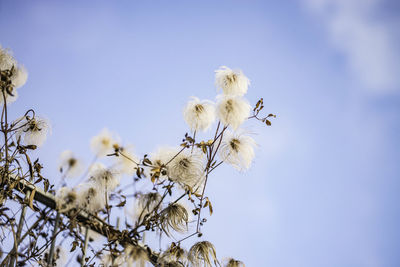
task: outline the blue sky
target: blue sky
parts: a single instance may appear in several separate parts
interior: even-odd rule
[[[20,98],[11,106],[11,116],[17,116],[30,108],[52,121],[52,134],[37,156],[45,163],[47,176],[57,178],[57,156],[65,149],[72,149],[89,163],[92,157],[89,147],[89,139],[105,127],[117,132],[126,142],[134,144],[138,154],[150,153],[159,145],[176,145],[187,130],[182,117],[182,109],[190,96],[212,99],[216,96],[213,71],[222,65],[241,69],[253,82],[246,97],[253,103],[263,96],[267,111],[278,115],[269,129],[251,121],[244,127],[253,132],[259,146],[252,169],[245,173],[239,173],[229,166],[223,166],[214,174],[207,190],[216,211],[204,228],[204,238],[215,243],[219,258],[232,256],[242,260],[249,266],[281,266],[286,267],[329,266],[400,266],[400,230],[400,208],[398,204],[399,172],[400,87],[399,70],[400,5],[395,1],[373,0],[309,0],[301,1],[92,1],[0,1],[1,45],[12,49],[16,58],[26,66],[29,72],[28,84],[19,90]]]

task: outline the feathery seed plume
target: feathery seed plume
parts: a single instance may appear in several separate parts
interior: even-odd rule
[[[123,258],[123,262],[126,264],[123,266],[131,267],[135,263],[139,263],[140,266],[145,266],[145,262],[148,261],[148,256],[145,250],[145,249],[142,248],[138,246],[127,245],[124,250],[123,254],[121,255]]]
[[[66,212],[70,210],[70,209],[77,208],[78,204],[77,200],[78,196],[74,189],[73,189],[66,187],[61,187],[57,192],[55,196],[56,202],[56,207],[59,212]]]
[[[78,193],[78,203],[79,207],[87,211],[95,213],[100,210],[104,208],[106,203],[105,188],[97,183],[93,181],[88,181],[90,182],[83,183],[78,185],[76,190]]]
[[[59,161],[59,167],[60,171],[64,173],[66,177],[70,178],[74,178],[82,174],[83,170],[84,172],[84,167],[82,161],[75,156],[73,152],[69,150],[66,150],[61,153]]]
[[[235,130],[248,118],[250,114],[251,108],[250,104],[244,98],[235,96],[218,96],[217,109],[217,116],[224,125],[229,125]]]
[[[224,94],[226,95],[239,96],[243,96],[247,92],[250,82],[248,78],[243,74],[241,70],[232,70],[226,66],[222,66],[217,70],[215,71],[216,75],[215,76],[215,83],[217,87],[222,89]]]
[[[179,154],[167,165],[168,173],[169,178],[173,181],[177,182],[183,187],[190,186],[193,192],[198,191],[201,187],[204,180],[205,159],[204,154],[194,149],[193,154],[188,151],[183,151]]]
[[[203,241],[195,244],[191,247],[188,254],[188,258],[191,263],[195,266],[198,266],[211,267],[213,262],[216,265],[218,261],[217,259],[216,252],[215,248],[213,244],[207,241]]]
[[[109,168],[107,168],[103,165],[98,164],[98,165],[91,170],[91,175],[89,180],[91,181],[101,188],[108,191],[108,192],[112,191],[117,187],[119,186],[119,174],[116,170]]]
[[[99,134],[95,136],[91,139],[90,144],[92,150],[95,154],[95,155],[99,157],[103,157],[107,155],[107,154],[111,154],[113,153],[116,146],[119,147],[118,142],[119,144],[118,138],[114,137],[112,133],[107,129],[103,129]]]
[[[212,124],[215,120],[215,104],[209,100],[205,100],[201,101],[196,97],[192,97],[185,107],[183,113],[184,119],[189,126],[192,131],[206,131]]]
[[[118,148],[119,153],[118,154],[115,158],[117,166],[115,167],[123,174],[129,175],[131,176],[135,174],[137,166],[138,166],[140,159],[134,154],[133,150],[133,146],[130,145],[126,147],[122,147]]]
[[[188,230],[189,214],[188,210],[184,206],[179,203],[174,203],[172,204],[171,204],[163,210],[160,214],[161,227],[168,236],[171,236],[171,231],[170,233],[171,228],[176,231],[182,233]]]
[[[237,133],[233,133],[227,130],[224,135],[219,152],[219,155],[222,160],[230,164],[239,171],[243,171],[249,169],[250,166],[255,155],[254,150],[256,143],[254,139],[249,136],[243,135],[240,131]]]
[[[17,134],[17,139],[20,135],[23,138],[24,144],[29,145],[35,145],[39,148],[44,143],[50,130],[50,126],[48,121],[42,118],[36,117],[35,118],[29,119],[27,117],[27,122],[25,122],[25,125],[20,129],[19,130]]]
[[[158,259],[158,264],[159,264],[163,267],[183,267],[188,266],[187,251],[179,246],[173,245],[175,246],[172,246],[162,253]]]
[[[160,194],[155,192],[149,192],[151,193],[143,194],[139,195],[135,201],[134,210],[134,220],[141,221],[147,215],[151,215],[152,212],[160,210],[162,208],[162,204],[160,204],[162,198]]]

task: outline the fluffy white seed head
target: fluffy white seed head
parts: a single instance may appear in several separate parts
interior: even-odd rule
[[[82,174],[84,170],[84,166],[82,162],[79,158],[75,156],[73,152],[69,150],[65,150],[60,154],[59,165],[60,172],[64,173],[67,178],[73,178],[77,177]]]
[[[77,208],[78,206],[78,196],[75,190],[71,188],[65,187],[61,187],[57,192],[55,197],[56,203],[56,207],[59,212],[66,212],[70,210],[70,209]]]
[[[188,266],[188,258],[187,260],[188,253],[185,249],[180,247],[181,246],[172,246],[166,250],[159,256],[157,264],[158,263],[161,267],[178,266],[176,267]]]
[[[18,63],[12,55],[11,51],[4,49],[0,46],[0,71],[8,70],[12,72],[10,77],[12,85],[13,85],[14,89],[18,88],[24,85],[26,82],[28,75],[26,69],[23,65],[18,64]],[[11,104],[11,101],[7,101],[10,102]]]
[[[135,199],[134,210],[133,220],[138,222],[144,219],[145,216],[153,212],[153,211],[157,211],[161,209],[163,204],[159,204],[162,198],[160,194],[155,192],[151,192],[145,194],[137,195],[139,196]]]
[[[217,106],[217,116],[224,125],[228,125],[235,130],[248,118],[250,114],[251,108],[250,104],[245,99],[241,97],[227,96],[219,96]]]
[[[78,201],[79,207],[90,212],[95,213],[100,210],[104,208],[106,204],[106,195],[105,189],[101,186],[92,181],[90,181],[85,183],[79,184],[76,188],[76,189],[78,196]]]
[[[214,264],[216,265],[218,260],[217,259],[216,252],[215,248],[213,244],[207,241],[203,241],[195,244],[191,247],[189,251],[188,256],[189,261],[194,265],[192,266],[199,266],[210,267]]]
[[[51,130],[49,122],[45,119],[37,117],[22,122],[25,125],[17,131],[17,139],[20,135],[25,145],[35,145],[39,148],[44,143],[50,130]]]
[[[185,150],[176,156],[167,166],[167,170],[169,178],[184,187],[189,186],[193,192],[197,192],[201,187],[203,183],[204,179],[205,171],[205,159],[204,154],[196,150],[194,150],[192,154],[190,151]],[[178,148],[176,151],[179,152]]]
[[[76,189],[78,196],[78,203],[79,207],[90,212],[94,213],[104,208],[106,203],[106,199],[105,192],[104,188],[100,186],[92,181],[89,182],[80,184],[79,184]]]
[[[205,100],[201,101],[196,97],[192,97],[185,107],[183,113],[185,122],[189,125],[191,131],[206,131],[212,124],[215,120],[215,104],[209,100]]]
[[[118,149],[119,153],[118,156],[114,157],[116,161],[116,168],[121,172],[119,173],[129,175],[131,176],[135,174],[137,166],[138,166],[140,160],[139,159],[134,153],[133,148],[133,146],[129,146],[125,147],[121,147]]]
[[[17,67],[11,76],[11,81],[15,89],[23,86],[26,82],[28,77],[28,74],[26,68],[22,65],[21,65]]]
[[[112,191],[119,185],[120,181],[119,173],[117,170],[110,168],[105,168],[103,164],[103,166],[97,164],[96,168],[91,170],[91,172],[90,181],[97,185],[99,187],[107,191],[108,192]]]
[[[160,166],[164,164],[164,165],[171,161],[175,155],[180,151],[175,147],[163,146],[165,147],[159,147],[155,152],[150,155],[150,160],[152,161],[153,165],[156,164],[157,164]]]
[[[15,59],[13,57],[11,53],[12,52],[7,49],[3,48],[0,45],[0,71],[6,70],[10,70],[12,67],[17,65],[17,63]]]
[[[254,150],[256,143],[254,139],[249,136],[244,135],[240,132],[235,134],[227,130],[224,135],[219,151],[219,155],[222,160],[230,164],[239,171],[243,171],[249,169],[255,155]]]
[[[11,81],[13,85],[13,86],[9,88],[9,93],[6,91],[4,91],[7,104],[11,104],[17,100],[19,95],[17,89],[18,88],[24,85],[27,79],[27,74],[26,70],[22,65],[21,68],[15,69],[11,77]],[[4,98],[1,92],[0,93],[0,104],[4,104]]]
[[[92,164],[89,167],[88,173],[89,177],[90,177],[94,176],[97,172],[99,170],[105,169],[107,168],[104,164],[99,162],[96,162]]]
[[[241,70],[232,70],[226,66],[222,66],[217,70],[215,72],[215,83],[217,87],[222,89],[225,95],[232,95],[243,96],[247,92],[250,82],[248,78],[243,74]]]
[[[191,213],[185,206],[180,203],[172,203],[165,208],[160,214],[160,222],[161,222],[160,226],[165,233],[169,236],[171,235],[171,229],[177,232],[183,233],[188,231],[189,215]]]
[[[99,157],[103,157],[114,152],[115,147],[119,147],[118,142],[119,144],[118,138],[114,137],[114,135],[107,129],[103,129],[99,134],[95,136],[91,139],[90,144],[92,150],[95,154],[95,155]]]
[[[201,172],[201,157],[198,162],[195,159],[199,158],[198,152],[194,155],[192,160],[188,161],[192,163],[190,168],[184,168],[185,164],[183,164],[186,158],[191,158],[189,154],[185,151],[181,152],[182,147],[160,147],[155,153],[150,154],[150,159],[152,162],[153,166],[157,168],[162,166],[165,171],[166,169],[165,175],[161,175],[159,179],[170,179],[183,185],[187,183],[193,184],[193,181],[197,181],[199,179],[192,179],[195,177],[199,176]],[[193,170],[194,174],[185,177],[185,173],[192,172]],[[192,167],[197,166],[197,169]],[[179,166],[179,161],[181,163]]]
[[[160,169],[166,170],[166,165],[175,155],[177,153],[176,148],[170,147],[160,147],[153,153],[151,153],[149,158],[152,163],[152,167],[145,168],[145,172],[146,176],[151,177],[152,174],[157,170],[162,170]],[[167,172],[161,172],[158,181],[162,181],[163,180],[168,179]]]
[[[122,254],[120,256],[125,264],[122,266],[131,267],[135,265],[133,264],[137,263],[139,264],[134,266],[137,266],[145,266],[145,262],[148,261],[148,256],[146,251],[144,248],[137,246],[127,245],[124,250]]]

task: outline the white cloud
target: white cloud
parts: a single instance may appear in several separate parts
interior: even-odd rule
[[[398,72],[400,62],[395,39],[398,33],[393,21],[378,19],[380,8],[383,4],[381,0],[305,0],[308,8],[322,20],[328,32],[330,38],[334,46],[347,56],[349,66],[358,80],[366,87],[374,91],[385,92],[400,88],[400,82]]]

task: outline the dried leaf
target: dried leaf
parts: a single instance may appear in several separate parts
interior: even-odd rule
[[[35,208],[33,206],[33,202],[36,191],[36,188],[34,188],[30,195],[29,200],[29,206],[31,209],[35,211]]]
[[[77,241],[73,241],[72,243],[72,247],[70,251],[71,252],[73,252],[76,248],[78,246],[78,242]]]
[[[49,182],[46,178],[43,183],[44,183],[44,191],[47,192],[49,188]]]

